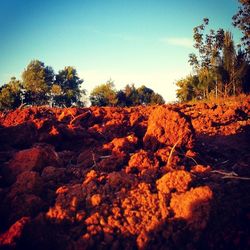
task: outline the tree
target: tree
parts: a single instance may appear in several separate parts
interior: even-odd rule
[[[203,93],[202,98],[204,99],[209,98],[211,91],[217,93],[217,85],[216,83],[219,78],[220,71],[219,65],[215,65],[217,60],[221,58],[221,49],[222,51],[225,35],[224,29],[219,29],[216,31],[212,29],[206,34],[206,27],[209,23],[209,18],[204,18],[202,24],[198,26],[193,29],[194,34],[193,37],[195,41],[194,46],[198,51],[198,55],[193,53],[189,55],[189,63],[193,68],[195,73],[199,79],[199,84],[196,86],[192,86],[192,89],[199,88],[195,90],[200,92],[201,89]],[[201,98],[201,96],[199,92],[199,98]],[[212,89],[215,88],[216,90]]]
[[[236,89],[235,90],[235,94],[238,94],[242,92],[245,93],[250,93],[250,65],[246,58],[247,56],[240,48],[236,56],[236,60],[235,65],[236,70],[234,78],[235,80],[235,85]]]
[[[115,106],[117,103],[118,102],[117,97],[117,93],[114,86],[114,82],[110,79],[105,83],[98,86],[93,89],[90,95],[90,99],[92,107],[93,106]]]
[[[235,85],[234,76],[236,68],[235,69],[236,55],[233,39],[231,32],[226,32],[225,34],[223,46],[222,51],[222,57],[224,73],[224,89],[224,96],[227,96],[230,92],[234,94],[235,94]],[[229,88],[232,86],[231,91]]]
[[[197,55],[193,53],[189,55],[189,62],[191,66],[193,66],[194,70],[199,70],[199,69],[204,67],[206,68],[210,68],[213,60],[219,54],[219,50],[222,48],[224,39],[224,31],[223,29],[219,29],[215,32],[212,28],[209,33],[205,33],[205,29],[208,24],[209,24],[209,20],[208,18],[204,18],[202,24],[196,27],[194,27],[193,32],[194,32],[193,36],[194,42],[195,40],[194,46],[198,51],[198,57]]]
[[[238,12],[232,17],[233,21],[233,25],[241,30],[243,34],[243,37],[241,38],[243,50],[241,48],[238,53],[236,61],[237,73],[235,77],[236,77],[236,92],[238,91],[240,83],[242,84],[242,88],[245,93],[249,93],[250,91],[250,80],[249,82],[250,76],[250,1],[248,0],[238,0],[240,4],[240,6]]]
[[[59,106],[64,106],[69,107],[73,105],[82,106],[83,104],[81,97],[86,94],[85,90],[81,89],[81,85],[84,81],[78,77],[76,69],[70,66],[69,66],[62,69],[64,70],[59,71],[57,75],[54,83],[51,89],[52,101],[53,104]]]
[[[134,84],[128,85],[127,84],[123,90],[116,91],[114,85],[113,81],[110,80],[106,83],[98,86],[91,92],[90,99],[92,106],[113,106],[128,107],[140,105],[159,104],[164,104],[165,102],[162,96],[156,93],[151,89],[143,85],[137,89]]]
[[[203,91],[202,98],[208,98],[212,95],[226,97],[230,95],[236,95],[242,92],[248,93],[250,90],[249,78],[250,80],[250,19],[250,0],[239,0],[241,5],[237,14],[233,16],[233,24],[243,32],[242,43],[244,50],[240,49],[236,52],[233,39],[231,32],[226,32],[222,29],[218,29],[217,31],[211,30],[207,33],[206,28],[209,23],[209,19],[205,18],[203,19],[203,23],[193,29],[194,48],[198,49],[198,56],[194,53],[189,55],[189,63],[193,68],[194,72],[197,77],[198,81],[193,81],[193,76],[182,79],[176,83],[179,88],[177,91],[177,97],[182,101],[187,101],[197,97],[201,99],[200,91]]]
[[[152,89],[148,88],[144,85],[143,85],[137,89],[137,91],[139,99],[139,103],[142,104],[150,104],[151,100],[151,97],[154,92]]]
[[[14,109],[20,106],[22,102],[23,93],[22,90],[22,86],[21,82],[14,77],[12,77],[9,83],[4,85],[0,88],[0,108],[1,110],[8,109]]]
[[[156,93],[152,93],[154,94],[151,96],[151,99],[150,104],[154,105],[157,104],[162,105],[160,104],[165,104],[165,102],[163,98],[160,94]]]
[[[127,84],[124,89],[124,91],[126,98],[126,106],[135,106],[140,104],[139,95],[138,96],[138,91],[135,86],[134,84],[129,85]]]
[[[53,84],[51,88],[50,94],[51,100],[52,107],[53,106],[58,106],[62,105],[63,101],[62,95],[63,95],[62,89],[60,85],[57,84]]]
[[[243,90],[243,84],[244,78],[247,72],[248,63],[247,62],[245,53],[242,53],[241,49],[240,48],[238,52],[236,52],[233,39],[231,32],[226,32],[225,34],[222,51],[222,66],[220,74],[221,74],[222,84],[222,92],[224,96],[240,94]]]
[[[25,90],[26,90],[25,97],[25,102],[29,104],[36,105],[41,105],[48,104],[49,96],[49,92],[54,79],[54,73],[52,68],[44,65],[44,63],[38,60],[32,60],[24,71],[22,75],[23,82]]]
[[[199,80],[199,85],[197,85],[202,92],[202,99],[208,99],[210,95],[210,94],[215,88],[215,84],[216,78],[214,72],[214,70],[204,67],[199,70],[197,75]]]
[[[118,100],[117,105],[120,106],[127,106],[127,107],[139,105],[149,105],[160,104],[164,104],[165,102],[162,96],[156,93],[151,89],[143,85],[141,87],[137,88],[132,84],[130,85],[126,85],[124,89],[117,92],[117,98]]]
[[[241,38],[243,45],[245,48],[248,55],[248,62],[250,58],[250,1],[248,0],[239,0],[240,6],[238,11],[233,17],[233,25],[241,30],[243,34],[243,37]]]
[[[158,94],[156,94],[153,90],[149,88],[144,85],[141,86],[141,87],[137,89],[137,91],[139,99],[139,103],[140,105],[157,104],[163,104],[165,103],[163,97]]]
[[[127,103],[127,98],[125,92],[123,90],[119,90],[116,95],[117,101],[117,106],[121,107],[125,107],[128,106]]]
[[[202,86],[197,75],[191,76],[193,75],[190,75],[176,82],[176,85],[180,88],[178,89],[177,90],[177,97],[180,101],[184,102],[193,100],[194,99],[201,99],[203,96],[203,91]]]
[[[194,46],[198,51],[198,55],[193,53],[189,55],[189,62],[198,78],[199,85],[192,85],[189,77],[178,82],[178,86],[184,90],[179,89],[177,95],[186,100],[190,99],[190,96],[196,95],[198,94],[201,99],[200,91],[202,91],[202,98],[205,99],[209,98],[214,95],[217,97],[222,96],[226,97],[230,95],[239,94],[243,89],[244,81],[248,66],[246,58],[240,50],[236,52],[233,39],[231,32],[220,29],[216,31],[212,30],[206,33],[206,27],[209,23],[208,19],[205,17],[202,24],[194,28],[194,33],[193,37],[195,42]]]

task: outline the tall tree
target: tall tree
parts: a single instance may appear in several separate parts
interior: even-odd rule
[[[110,79],[105,83],[98,86],[93,89],[90,95],[90,99],[92,107],[93,106],[115,106],[117,103],[117,93],[114,86],[114,82]]]
[[[191,76],[193,75],[190,75],[176,82],[176,84],[179,88],[177,90],[177,98],[181,101],[183,102],[190,101],[193,99],[199,99],[203,98],[203,91],[205,91],[201,88],[204,87],[200,84],[199,79],[197,75]]]
[[[215,78],[214,71],[208,68],[204,67],[199,70],[197,75],[199,80],[199,87],[200,89],[203,93],[203,99],[207,99],[210,97],[210,93],[213,91],[214,93],[215,85]]]
[[[127,84],[124,89],[124,91],[126,98],[126,106],[135,106],[140,104],[139,95],[138,96],[138,91],[135,86],[134,84],[128,85],[130,84]]]
[[[222,63],[223,69],[222,67],[221,72],[223,87],[223,92],[224,96],[240,94],[243,91],[244,79],[246,75],[249,64],[246,59],[246,54],[242,52],[240,48],[238,52],[236,52],[233,39],[231,32],[226,32],[225,35],[222,52]]]
[[[153,95],[151,97],[150,104],[154,105],[157,104],[162,105],[160,104],[165,104],[165,100],[164,99],[161,95],[157,93],[153,93]]]
[[[117,106],[124,107],[128,106],[127,103],[127,98],[125,92],[123,90],[119,90],[116,95],[117,101]]]
[[[219,68],[220,70],[220,65],[216,65],[216,63],[221,56],[221,52],[223,45],[225,34],[224,29],[219,29],[216,31],[212,29],[208,32],[206,32],[206,28],[209,23],[209,18],[204,18],[202,24],[198,26],[193,29],[194,48],[198,49],[198,55],[193,53],[189,55],[189,63],[193,68],[195,73],[199,79],[199,90],[202,90],[203,94],[202,93],[203,98],[209,98],[210,92],[212,91],[217,93],[217,88],[218,88],[217,84],[218,76],[220,73]]]
[[[225,77],[224,78],[224,96],[228,96],[230,94],[235,94],[235,86],[234,75],[236,70],[235,66],[236,58],[236,54],[233,39],[231,32],[226,32],[225,34],[222,52],[222,57],[224,72]]]
[[[14,109],[18,107],[19,107],[22,102],[23,94],[22,86],[21,82],[14,77],[12,77],[9,83],[4,85],[0,88],[0,108],[1,110],[8,109]]]
[[[219,50],[222,48],[224,39],[224,31],[223,29],[219,29],[215,32],[212,28],[209,33],[206,33],[206,27],[209,23],[209,19],[208,18],[204,18],[202,24],[196,27],[194,27],[193,32],[194,46],[198,51],[198,56],[192,52],[189,56],[189,62],[191,66],[193,66],[194,70],[198,70],[203,67],[208,68],[212,66],[211,64],[214,58],[219,55]]]
[[[154,104],[163,104],[165,103],[163,97],[156,93],[151,89],[149,88],[144,85],[143,85],[137,89],[137,91],[139,99],[139,104],[143,105]]]
[[[198,50],[198,54],[193,53],[189,55],[189,63],[193,68],[195,74],[194,74],[198,81],[193,81],[193,76],[189,76],[181,80],[176,83],[179,88],[177,91],[177,97],[182,101],[187,101],[196,98],[209,98],[212,96],[222,96],[226,97],[230,95],[237,95],[243,91],[246,93],[250,91],[249,76],[250,76],[249,55],[249,47],[250,43],[249,38],[250,33],[249,29],[250,25],[250,0],[238,0],[241,2],[242,6],[237,14],[233,17],[235,26],[238,26],[245,34],[242,40],[244,41],[245,51],[241,49],[236,53],[232,33],[219,28],[217,31],[211,30],[206,33],[206,28],[209,23],[208,19],[204,18],[203,23],[193,29],[194,47]]]
[[[151,96],[153,95],[154,91],[152,89],[148,88],[144,85],[143,85],[137,89],[137,91],[139,99],[139,103],[142,104],[150,104],[151,100]]]
[[[53,97],[53,104],[59,106],[64,106],[69,107],[73,105],[82,106],[83,104],[81,97],[86,94],[81,85],[84,81],[78,77],[76,69],[70,66],[69,66],[62,69],[64,70],[59,71],[57,75],[56,74],[56,79],[53,86],[52,85],[51,93]]]
[[[245,48],[248,55],[248,62],[250,59],[250,1],[248,0],[238,0],[240,4],[239,10],[238,11],[233,17],[233,25],[241,30],[243,34],[242,41],[243,45]]]
[[[54,79],[54,73],[52,68],[44,65],[44,63],[38,60],[32,60],[24,71],[22,75],[23,83],[26,90],[25,102],[34,105],[41,105],[48,104],[49,96],[49,92]]]
[[[245,93],[250,93],[250,65],[248,60],[247,62],[247,55],[240,49],[239,49],[236,56],[235,68],[235,70],[236,68],[234,77],[235,83],[235,94],[238,94],[242,92]]]

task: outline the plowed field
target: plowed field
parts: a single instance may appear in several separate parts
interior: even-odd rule
[[[31,107],[0,113],[0,249],[168,249],[250,249],[250,96],[237,101],[229,100],[220,104],[212,103],[182,104],[126,108],[103,107],[79,108],[65,108]]]

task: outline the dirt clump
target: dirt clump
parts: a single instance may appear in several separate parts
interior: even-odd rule
[[[13,157],[9,163],[7,165],[7,170],[9,170],[12,176],[16,176],[21,173],[25,171],[32,171],[41,172],[44,167],[51,165],[57,166],[58,164],[59,159],[57,153],[49,146],[38,146],[29,149],[25,149],[17,152]]]
[[[132,134],[122,138],[117,138],[113,139],[110,143],[106,144],[104,144],[103,148],[109,150],[111,150],[115,152],[125,152],[130,153],[135,151],[136,146],[138,142],[138,138],[133,134]]]
[[[5,247],[10,248],[14,248],[17,246],[17,242],[20,238],[23,232],[23,229],[28,222],[29,222],[30,218],[26,217],[22,217],[22,218],[15,222],[9,229],[9,230],[1,235],[0,236],[0,246],[4,248]]]
[[[174,146],[175,144],[179,147],[185,148],[192,148],[194,141],[194,134],[193,129],[191,123],[185,115],[173,110],[160,106],[155,109],[150,115],[148,121],[148,125],[146,133],[143,139],[144,144],[145,148],[154,149],[152,150],[162,147],[162,145],[167,146]]]
[[[180,218],[186,220],[188,225],[193,229],[199,229],[201,230],[205,228],[208,220],[210,207],[210,200],[212,199],[213,193],[211,189],[207,186],[202,186],[193,189],[183,194],[172,194],[171,202],[170,203],[170,207],[173,211],[175,215],[175,218]]]
[[[152,152],[149,152],[144,150],[140,150],[132,155],[125,170],[126,170],[127,173],[132,173],[137,174],[140,176],[155,176],[159,168],[159,163],[158,161]]]
[[[192,177],[190,173],[186,171],[182,170],[178,170],[176,171],[170,172],[161,177],[158,181],[157,179],[157,188],[159,191],[159,192],[167,194],[171,192],[172,190],[176,190],[178,192],[183,192],[187,191],[188,187],[192,180]]]

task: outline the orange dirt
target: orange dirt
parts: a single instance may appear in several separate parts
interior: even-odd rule
[[[121,108],[108,107],[102,108],[64,108],[34,107],[0,113],[0,249],[194,249],[250,249],[249,225],[250,221],[250,139],[250,96],[241,101],[228,100],[221,104],[212,103],[180,104],[147,107]]]

